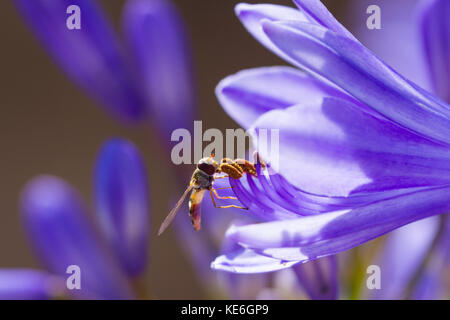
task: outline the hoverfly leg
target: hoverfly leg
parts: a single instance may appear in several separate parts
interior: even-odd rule
[[[212,191],[217,198],[220,199],[225,199],[238,200],[237,197],[225,196],[219,196],[216,190],[217,189],[212,188]]]
[[[215,188],[215,190],[220,190],[233,188],[236,186],[229,186],[227,187]]]
[[[248,210],[248,208],[240,206],[234,205],[217,206],[213,195],[213,190],[215,189],[209,190],[210,194],[213,204],[215,208],[234,208]],[[215,191],[214,193],[216,193]]]
[[[226,175],[224,176],[214,177],[214,180],[223,179],[223,178],[227,178],[230,176]]]
[[[248,208],[246,207],[234,205],[226,205],[224,206],[217,206],[214,208],[235,208],[239,209],[248,210]]]

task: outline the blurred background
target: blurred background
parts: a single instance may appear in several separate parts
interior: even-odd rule
[[[94,161],[100,146],[107,139],[114,136],[124,137],[134,142],[143,154],[150,173],[152,234],[151,238],[150,267],[145,279],[154,295],[163,299],[190,299],[205,298],[205,294],[195,278],[192,267],[179,247],[172,230],[160,237],[156,237],[157,228],[167,213],[169,200],[178,195],[175,182],[167,177],[174,172],[174,165],[167,161],[166,151],[145,125],[125,127],[117,123],[68,79],[52,61],[27,28],[10,1],[0,1],[0,36],[1,40],[0,61],[0,151],[0,267],[10,268],[21,267],[39,267],[31,251],[21,225],[18,203],[20,192],[26,182],[38,174],[47,173],[61,177],[78,189],[88,204],[92,204],[92,176]],[[266,50],[248,34],[235,16],[233,8],[238,1],[224,0],[204,0],[188,1],[174,0],[186,22],[193,49],[198,102],[198,120],[203,120],[203,129],[216,128],[223,130],[238,127],[221,108],[214,94],[214,88],[221,79],[242,69],[261,66],[285,64],[281,60]],[[322,1],[336,17],[353,32],[360,23],[365,23],[365,8],[350,10],[350,1]],[[109,0],[101,2],[118,30],[121,10],[125,0]],[[272,1],[281,4],[294,6],[290,1]]]

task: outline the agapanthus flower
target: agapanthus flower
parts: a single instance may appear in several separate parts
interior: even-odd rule
[[[268,49],[296,67],[266,67],[243,71],[223,80],[217,88],[218,98],[226,112],[242,126],[250,131],[258,145],[258,133],[262,129],[278,129],[280,140],[278,161],[271,161],[271,154],[262,150],[261,156],[269,165],[265,171],[258,165],[258,179],[248,176],[246,186],[240,180],[229,180],[236,195],[252,214],[269,222],[230,228],[226,238],[242,246],[238,250],[218,257],[211,266],[216,269],[247,273],[277,270],[347,250],[409,223],[432,216],[448,212],[450,138],[449,134],[450,112],[449,105],[400,74],[365,47],[344,27],[338,22],[319,0],[293,0],[298,9],[276,5],[264,4],[255,5],[239,4],[235,11],[249,32]],[[427,25],[426,40],[432,65],[448,66],[445,50],[448,46],[448,24],[442,19]],[[444,18],[449,9],[447,1],[434,1]],[[449,87],[439,67],[440,87]]]
[[[98,158],[94,176],[96,213],[93,221],[89,215],[89,211],[77,191],[64,180],[55,176],[47,175],[38,176],[28,182],[23,191],[20,202],[23,223],[32,248],[46,271],[23,269],[0,269],[0,297],[4,299],[45,299],[59,297],[71,297],[87,299],[127,299],[140,297],[141,292],[136,293],[133,286],[137,278],[145,271],[148,264],[149,222],[149,208],[147,174],[144,163],[138,151],[132,143],[121,139],[112,139],[103,146]],[[72,273],[70,266],[75,266],[79,271],[79,287],[69,288],[66,284]]]
[[[15,0],[16,6],[33,32],[57,64],[76,84],[97,101],[116,119],[124,123],[132,123],[147,118],[153,122],[164,136],[170,135],[171,131],[180,127],[192,126],[194,102],[194,83],[192,77],[190,50],[182,20],[173,4],[167,0],[128,0],[122,12],[122,37],[116,34],[102,9],[95,0]],[[73,12],[68,10],[70,6],[78,6],[80,15],[80,29],[68,29],[66,21]]]

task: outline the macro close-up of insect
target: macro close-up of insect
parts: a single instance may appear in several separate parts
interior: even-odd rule
[[[189,200],[189,214],[193,226],[196,231],[199,231],[201,226],[201,205],[205,192],[209,191],[214,208],[234,208],[247,210],[248,208],[237,205],[217,205],[214,197],[220,199],[237,200],[237,197],[225,196],[220,196],[217,191],[213,186],[214,180],[224,178],[239,179],[246,174],[257,175],[254,164],[244,159],[237,159],[233,160],[228,158],[223,158],[219,164],[214,159],[214,153],[209,157],[203,158],[199,161],[188,186],[181,197],[162,223],[157,235],[161,235],[164,231],[171,223],[187,195],[191,192]]]

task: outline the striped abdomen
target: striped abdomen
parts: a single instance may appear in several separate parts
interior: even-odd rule
[[[206,189],[194,189],[191,194],[190,196],[189,203],[189,214],[193,226],[196,231],[199,231],[201,226],[201,204],[204,194],[206,191]]]

